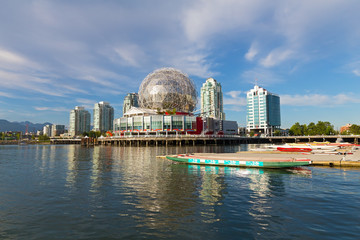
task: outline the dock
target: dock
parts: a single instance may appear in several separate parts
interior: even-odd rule
[[[231,153],[194,153],[194,155],[212,158],[215,156],[218,158],[226,157],[224,158],[243,158],[245,157],[262,159],[263,158],[277,158],[281,159],[288,158],[309,158],[312,162],[311,166],[317,166],[340,167],[360,167],[360,151],[357,151],[352,154],[340,155],[335,155],[313,154],[292,153],[272,152],[263,152],[241,151],[243,152]],[[166,158],[166,156],[156,156],[159,158]]]

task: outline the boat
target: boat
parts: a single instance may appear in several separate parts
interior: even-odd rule
[[[301,158],[297,159],[289,157],[287,158],[262,158],[240,157],[232,157],[226,156],[219,154],[213,154],[202,156],[203,155],[183,154],[179,155],[165,157],[170,160],[187,164],[211,165],[222,166],[248,167],[265,168],[289,168],[293,167],[306,166],[311,164],[311,159]]]
[[[312,148],[308,147],[302,147],[288,146],[285,146],[281,147],[277,147],[277,150],[283,152],[311,152],[312,150]]]

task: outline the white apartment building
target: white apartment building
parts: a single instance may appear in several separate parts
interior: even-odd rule
[[[43,135],[45,135],[49,137],[51,137],[51,126],[49,125],[45,125],[43,128]]]
[[[275,130],[280,128],[281,123],[280,110],[280,97],[267,91],[267,90],[256,85],[255,84],[254,88],[247,92],[247,133],[252,131],[257,134],[264,134],[268,136],[273,134]]]
[[[110,106],[111,105],[107,102],[102,101],[98,103],[97,102],[94,106],[93,115],[93,124],[94,122],[93,130],[96,131],[105,132],[113,129],[114,112],[114,108]]]
[[[76,136],[81,134],[85,132],[89,132],[90,131],[90,127],[91,117],[89,112],[82,107],[76,106],[75,109],[71,110],[70,113],[69,131],[69,135],[72,136]]]
[[[201,116],[204,117],[209,117],[222,120],[225,120],[225,114],[223,111],[223,96],[222,91],[221,84],[214,79],[212,78],[208,78],[201,88]]]

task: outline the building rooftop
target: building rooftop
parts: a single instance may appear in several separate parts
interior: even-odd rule
[[[135,107],[131,107],[124,115],[124,117],[138,116],[147,115],[153,115],[157,114],[157,111],[152,109],[141,108]]]

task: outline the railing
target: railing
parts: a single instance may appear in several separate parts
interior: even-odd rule
[[[268,136],[264,138],[360,138],[360,135],[311,135],[307,136]]]
[[[247,138],[249,137],[245,137],[236,135],[130,135],[126,136],[120,136],[106,137],[102,137],[98,138],[98,140],[103,141],[103,140],[122,139],[132,139],[137,138],[135,139],[144,138],[173,138],[180,139],[201,138],[208,138],[206,139],[215,138],[219,139],[222,138],[238,138],[236,139],[243,138]]]

